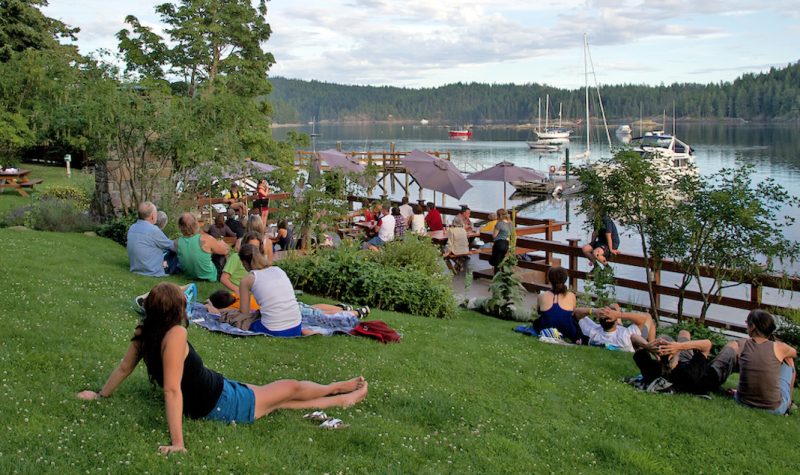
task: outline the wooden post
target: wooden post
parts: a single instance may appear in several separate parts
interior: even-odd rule
[[[570,254],[568,258],[569,264],[569,270],[574,271],[578,271],[578,256]],[[573,292],[577,292],[577,287],[578,277],[571,275],[569,277],[569,287]],[[570,248],[578,248],[579,242],[580,240],[576,238],[569,238],[568,241]]]
[[[395,187],[395,172],[394,161],[395,143],[390,141],[390,153],[388,157],[389,162],[389,168],[391,188],[391,193],[394,194],[396,190]],[[386,161],[386,157],[384,160]]]
[[[552,242],[553,234],[551,226],[555,219],[547,219],[547,227],[545,233],[545,239]],[[546,255],[546,263],[551,265],[552,259],[552,252],[547,250]]]
[[[342,143],[341,141],[337,141],[336,144],[336,150],[340,152],[342,151]]]
[[[661,302],[660,293],[658,287],[661,283],[661,273],[660,269],[653,272],[653,286],[654,298],[655,306],[657,310],[661,308]]]
[[[754,307],[760,307],[762,303],[763,291],[763,287],[760,285],[752,282],[751,287],[751,301],[754,305]]]

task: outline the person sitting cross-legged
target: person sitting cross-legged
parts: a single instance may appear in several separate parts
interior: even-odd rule
[[[678,342],[667,336],[661,336],[650,343],[638,335],[632,335],[631,340],[636,350],[633,357],[642,375],[644,384],[649,384],[661,376],[671,383],[675,391],[693,394],[705,394],[718,390],[734,370],[737,362],[738,344],[730,341],[713,360],[709,358],[713,343],[708,339],[692,340],[690,332],[683,330],[678,333]]]
[[[739,370],[740,376],[735,398],[737,402],[750,407],[764,409],[775,414],[786,414],[792,405],[792,395],[796,374],[794,359],[797,357],[797,350],[787,344],[773,340],[776,326],[773,316],[764,310],[757,309],[750,312],[746,319],[749,338],[738,340],[739,362]]]
[[[631,352],[635,352],[631,339],[632,335],[640,336],[648,342],[655,340],[656,326],[652,318],[648,313],[638,312],[623,312],[617,303],[612,306],[591,311],[589,315],[579,320],[579,325],[583,334],[587,336],[589,345],[596,346],[602,346],[610,349]],[[627,327],[620,324],[623,319],[633,323]],[[597,323],[592,319],[593,313],[598,318]]]
[[[368,250],[369,249],[373,251],[378,251],[380,247],[393,240],[395,236],[395,226],[396,222],[395,218],[392,214],[388,213],[382,216],[376,225],[377,230],[377,234],[367,241]]]
[[[324,385],[308,381],[280,380],[261,386],[233,381],[208,368],[188,340],[186,306],[183,293],[177,285],[170,283],[160,283],[150,291],[144,303],[145,317],[135,330],[124,357],[99,391],[85,390],[76,395],[81,400],[95,400],[109,397],[133,371],[140,361],[144,360],[150,380],[163,387],[165,416],[171,440],[169,445],[159,446],[158,450],[164,454],[186,451],[183,427],[183,416],[227,423],[250,423],[279,409],[318,409],[353,406],[365,398],[369,387],[363,377]]]

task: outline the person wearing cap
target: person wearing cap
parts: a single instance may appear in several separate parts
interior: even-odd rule
[[[230,192],[226,193],[224,197],[225,203],[229,205],[229,208],[234,209],[238,215],[242,216],[246,215],[246,208],[242,202],[243,196],[242,192],[239,190],[239,186],[235,183],[233,183],[230,188]]]

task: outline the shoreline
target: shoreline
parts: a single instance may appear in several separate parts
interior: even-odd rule
[[[463,128],[456,122],[449,124],[443,121],[430,120],[429,124],[420,124],[418,120],[346,120],[338,121],[326,120],[318,121],[317,125],[331,126],[380,125],[390,125],[409,126],[432,128]],[[688,118],[678,118],[674,121],[678,124],[732,125],[800,125],[800,119],[747,120],[738,118],[726,118],[704,119],[686,117]],[[533,129],[537,126],[532,122],[524,123],[499,123],[471,124],[465,126],[472,129],[486,130],[499,129],[511,129],[522,130]],[[612,119],[608,121],[610,128],[625,124],[635,127],[639,126],[639,120],[626,120],[626,118]],[[269,126],[276,129],[312,127],[308,123],[273,123]],[[649,118],[642,121],[643,127],[653,129],[662,125],[661,121]],[[568,121],[562,121],[563,126],[571,128],[579,127],[583,124]],[[600,118],[592,118],[592,122],[600,121]]]

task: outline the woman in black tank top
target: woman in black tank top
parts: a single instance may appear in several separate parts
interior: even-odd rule
[[[216,411],[225,414],[231,404],[235,406],[232,410],[250,414],[250,421],[264,416],[277,409],[322,409],[335,406],[348,407],[360,402],[367,394],[368,386],[363,377],[324,385],[308,381],[282,380],[260,386],[229,381],[219,374],[205,367],[201,359],[187,339],[186,301],[180,287],[170,283],[160,283],[151,290],[144,304],[146,316],[136,330],[124,358],[99,391],[84,390],[76,396],[84,401],[108,397],[132,372],[140,360],[144,359],[150,380],[163,387],[167,422],[172,444],[158,447],[162,453],[185,451],[182,429],[182,416],[223,420]],[[235,392],[227,393],[228,387],[236,388]],[[238,397],[249,392],[249,397]]]

